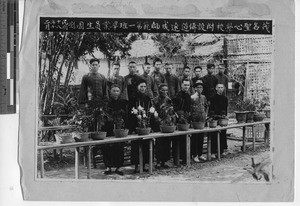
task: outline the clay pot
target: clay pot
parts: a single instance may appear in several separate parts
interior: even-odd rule
[[[150,134],[151,130],[150,126],[149,128],[136,128],[136,131],[138,135],[146,135]]]
[[[255,113],[254,116],[254,118],[253,118],[255,122],[262,121],[263,121],[264,117],[265,119],[265,114],[263,113]]]
[[[162,133],[173,133],[175,131],[176,127],[175,125],[172,126],[162,125],[160,127]]]
[[[190,124],[177,124],[177,127],[178,131],[188,131],[190,127]]]
[[[209,127],[211,128],[215,128],[217,126],[218,122],[218,120],[210,120],[208,123]]]
[[[74,137],[75,141],[78,142],[85,142],[90,140],[89,137],[90,137],[90,133],[76,133]]]
[[[235,112],[236,116],[237,123],[245,123],[246,121],[247,116],[247,112],[239,112],[237,111]]]
[[[254,113],[254,111],[250,111],[248,112],[247,113],[246,118],[246,122],[249,123],[253,122],[254,120],[253,121],[255,111]]]
[[[56,142],[58,142],[62,144],[70,143],[74,142],[74,139],[72,133],[64,133],[62,134],[56,134],[54,135],[56,139]]]
[[[229,119],[225,118],[221,119],[220,120],[219,118],[218,123],[221,127],[226,126],[228,125]]]
[[[91,133],[91,138],[94,140],[104,140],[106,138],[107,132],[101,131],[99,132],[95,132]]]
[[[113,131],[115,135],[116,138],[120,138],[128,136],[128,134],[129,130],[127,129],[114,129]]]
[[[192,127],[195,129],[203,129],[205,126],[205,122],[192,122]]]

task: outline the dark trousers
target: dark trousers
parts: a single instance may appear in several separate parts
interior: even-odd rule
[[[169,138],[164,138],[165,137],[161,138],[157,138],[155,142],[155,152],[157,163],[161,163],[162,162],[164,163],[170,160],[170,143],[171,145],[170,140]]]
[[[204,134],[202,133],[198,134],[192,134],[191,139],[191,155],[195,157],[196,155],[201,156],[203,152],[203,148]]]
[[[141,140],[131,141],[131,164],[138,165],[139,163],[139,141],[142,141],[143,161],[144,164],[149,163],[149,141],[145,140],[143,141]]]
[[[104,163],[106,167],[114,167],[118,168],[122,166],[123,166],[124,160],[124,143],[117,143],[113,144],[102,145],[103,153],[103,157]]]
[[[226,130],[222,130],[220,134],[220,153],[222,154],[226,148],[227,144],[227,141]],[[217,132],[213,132],[209,135],[211,135],[211,152],[212,154],[216,154],[217,152]]]

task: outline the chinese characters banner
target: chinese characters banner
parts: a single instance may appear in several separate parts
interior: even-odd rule
[[[157,33],[210,33],[241,34],[272,34],[272,20],[235,20],[203,19],[161,19],[127,18],[76,18],[54,17],[40,17],[40,31],[62,31],[77,32],[81,31],[88,32],[134,32]]]

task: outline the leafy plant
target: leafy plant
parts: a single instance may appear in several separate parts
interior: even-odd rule
[[[114,126],[115,129],[125,129],[125,126],[124,115],[126,115],[126,114],[124,110],[119,110],[117,111],[112,111],[111,116]]]
[[[196,104],[192,105],[191,121],[196,122],[205,122],[206,120],[206,116],[205,112],[201,106]]]
[[[189,122],[190,117],[190,113],[189,112],[181,111],[183,110],[177,112],[177,123],[182,124],[188,124]]]
[[[159,115],[159,120],[161,125],[170,126],[171,126],[175,125],[176,121],[176,115],[173,106],[167,102],[160,106],[160,111],[161,111]]]

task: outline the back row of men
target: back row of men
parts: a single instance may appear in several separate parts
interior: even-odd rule
[[[138,75],[136,62],[133,61],[129,62],[128,66],[129,74],[124,77],[119,75],[120,69],[119,61],[114,63],[112,69],[112,76],[108,78],[98,72],[100,65],[99,59],[90,59],[90,72],[82,77],[79,99],[79,103],[83,103],[93,99],[108,99],[109,92],[112,85],[117,84],[121,87],[121,99],[128,100],[132,98],[136,95],[136,84],[141,78],[147,81],[147,87],[146,94],[152,99],[158,96],[158,88],[160,84],[165,83],[168,85],[168,96],[172,99],[181,89],[182,80],[186,79],[190,79],[190,94],[194,93],[193,85],[200,80],[204,85],[204,89],[203,93],[209,102],[216,92],[215,88],[217,84],[222,84],[225,86],[224,95],[227,96],[228,86],[228,77],[224,74],[225,68],[221,65],[218,66],[219,73],[213,76],[213,71],[215,68],[215,64],[207,64],[207,74],[201,78],[202,70],[201,66],[194,67],[195,77],[191,78],[190,76],[191,68],[187,66],[184,67],[182,76],[178,77],[172,73],[173,66],[170,62],[164,64],[165,73],[163,74],[161,71],[163,65],[161,59],[157,58],[153,61],[154,72],[150,73],[151,69],[151,65],[148,63],[143,63],[143,69],[144,73],[142,75]]]

